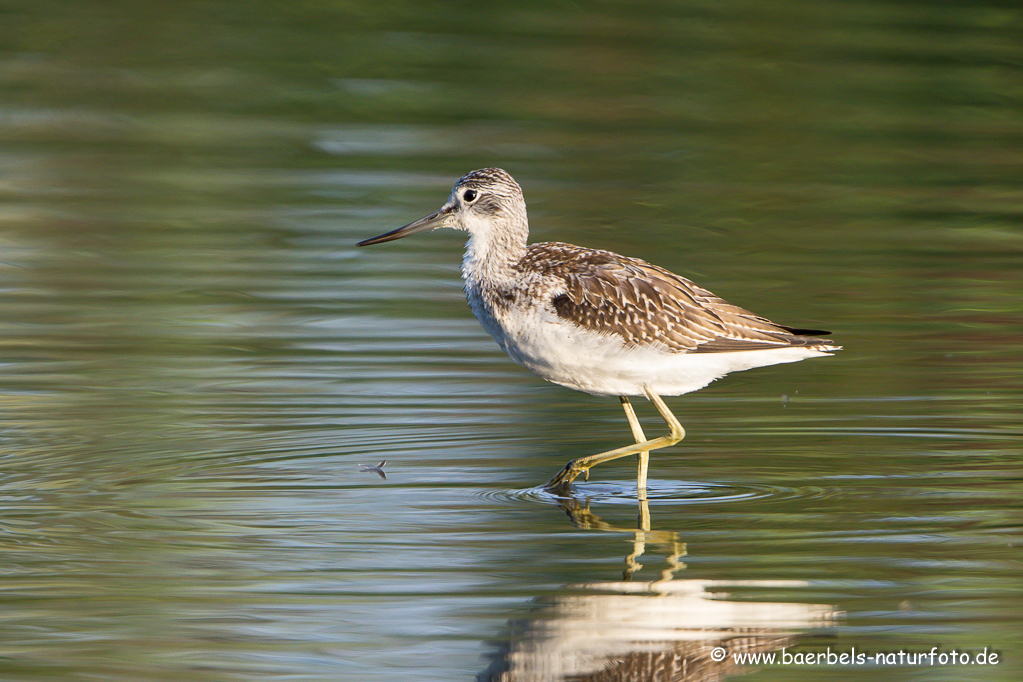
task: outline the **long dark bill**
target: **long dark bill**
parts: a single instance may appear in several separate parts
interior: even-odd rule
[[[420,232],[435,228],[440,227],[442,222],[451,211],[445,207],[435,212],[409,224],[373,238],[367,239],[356,243],[359,247],[377,244],[395,240]]]

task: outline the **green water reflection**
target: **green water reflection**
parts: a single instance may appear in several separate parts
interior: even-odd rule
[[[468,680],[517,653],[559,642],[566,611],[629,591],[620,584],[638,542],[633,461],[602,465],[576,494],[600,522],[583,522],[534,489],[570,459],[630,441],[618,404],[544,384],[507,360],[466,311],[458,277],[461,237],[440,232],[367,254],[352,245],[431,211],[466,170],[505,166],[525,188],[534,239],[573,242],[644,258],[693,279],[727,299],[783,323],[831,329],[846,350],[833,358],[746,372],[670,403],[689,436],[650,460],[650,537],[685,544],[685,554],[650,538],[628,584],[656,583],[676,553],[678,597],[744,605],[748,629],[770,604],[802,612],[771,631],[772,644],[870,651],[994,648],[1003,655],[997,667],[829,667],[831,679],[1018,680],[1021,672],[1019,516],[1023,255],[1023,13],[1014,3],[738,2],[421,4],[12,1],[0,9],[0,679],[11,680]],[[820,668],[762,665],[750,679],[818,679]],[[646,403],[636,406],[651,433],[658,417]],[[387,460],[387,480],[357,466]]]

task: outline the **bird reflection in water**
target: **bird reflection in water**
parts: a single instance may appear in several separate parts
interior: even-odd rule
[[[625,558],[624,580],[567,585],[562,596],[539,599],[529,618],[511,622],[507,639],[487,669],[477,677],[478,682],[567,682],[716,681],[751,670],[735,663],[732,654],[772,651],[795,645],[798,633],[830,626],[840,614],[831,605],[774,602],[730,601],[723,588],[793,588],[805,586],[802,581],[756,581],[679,580],[674,575],[686,567],[680,560],[687,548],[674,531],[651,530],[649,509],[645,494],[640,500],[638,528],[620,528],[603,521],[585,504],[569,498],[559,502],[576,526],[586,529],[633,533],[632,552]],[[637,562],[650,546],[665,551],[665,566],[657,580],[650,582],[630,580],[643,566]]]

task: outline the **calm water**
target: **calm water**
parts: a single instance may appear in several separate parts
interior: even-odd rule
[[[1023,11],[1015,4],[819,2],[504,4],[103,2],[12,1],[0,11],[0,680],[468,680],[645,679],[684,663],[690,672],[670,679],[719,679],[737,668],[709,660],[712,647],[763,652],[998,652],[999,665],[756,665],[749,680],[1019,680],[1023,666],[1020,511],[1023,384]],[[362,251],[352,245],[438,208],[461,173],[489,164],[505,167],[524,185],[535,239],[570,241],[648,259],[693,279],[733,302],[788,324],[832,329],[845,350],[836,357],[739,373],[698,393],[668,401],[689,431],[686,440],[651,457],[650,531],[640,533],[632,459],[599,466],[571,500],[557,500],[536,489],[571,458],[627,444],[631,436],[618,404],[543,383],[507,359],[466,311],[457,274],[463,237],[448,230]],[[661,430],[655,411],[641,401],[648,434]],[[386,480],[358,466],[386,460]]]

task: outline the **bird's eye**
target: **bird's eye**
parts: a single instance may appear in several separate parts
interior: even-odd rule
[[[478,193],[475,189],[468,189],[463,193],[462,197],[465,202],[470,203],[476,200]]]

